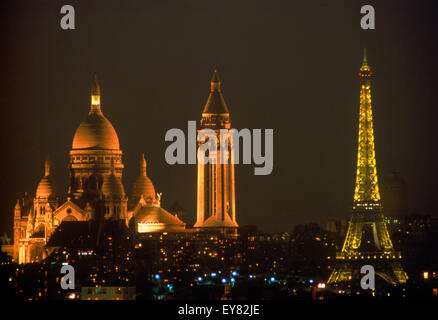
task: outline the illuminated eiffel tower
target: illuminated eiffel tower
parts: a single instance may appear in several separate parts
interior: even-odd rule
[[[339,283],[358,279],[362,276],[359,271],[363,265],[372,265],[377,275],[383,278],[386,282],[394,285],[406,282],[407,275],[400,265],[401,253],[394,250],[388,231],[383,213],[379,190],[375,155],[371,97],[371,79],[372,73],[368,64],[365,50],[362,64],[359,74],[361,81],[358,143],[358,153],[356,181],[352,214],[349,224],[347,234],[341,251],[336,254],[336,265],[327,283]]]

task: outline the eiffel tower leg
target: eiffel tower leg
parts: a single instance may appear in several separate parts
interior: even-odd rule
[[[328,284],[344,282],[351,280],[353,274],[352,273],[352,268],[347,264],[342,264],[342,265],[335,267],[335,268],[331,274],[327,282]]]

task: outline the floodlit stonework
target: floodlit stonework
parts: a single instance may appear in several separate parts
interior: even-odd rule
[[[46,159],[44,175],[38,184],[34,198],[26,193],[24,197],[18,199],[14,209],[14,237],[13,244],[3,246],[3,250],[9,253],[15,262],[24,263],[39,262],[50,254],[51,248],[46,246],[55,229],[65,221],[94,221],[117,220],[127,225],[135,223],[134,231],[142,232],[184,232],[186,224],[182,222],[179,218],[163,209],[160,202],[161,194],[157,195],[152,182],[146,175],[146,160],[142,154],[140,175],[134,184],[130,198],[126,195],[122,180],[124,167],[117,133],[113,126],[103,113],[100,101],[101,91],[96,76],[92,84],[90,109],[85,119],[79,125],[74,135],[69,163],[70,181],[66,198],[62,199],[51,173],[50,161]]]

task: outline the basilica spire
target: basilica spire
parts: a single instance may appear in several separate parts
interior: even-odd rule
[[[146,177],[147,175],[146,171],[147,163],[145,157],[143,152],[141,160],[141,165],[140,170],[141,176],[142,176]]]
[[[220,91],[220,85],[221,83],[218,76],[217,69],[214,69],[211,81],[211,92],[216,91]]]
[[[100,99],[101,93],[100,86],[97,79],[97,75],[95,73],[91,89],[91,105],[90,112],[100,112],[101,110]]]
[[[51,165],[50,159],[47,157],[45,161],[45,172],[44,176],[46,177],[50,175]]]

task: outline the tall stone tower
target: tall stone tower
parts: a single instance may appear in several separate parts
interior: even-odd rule
[[[341,250],[336,257],[338,264],[329,278],[328,283],[337,283],[359,278],[362,265],[372,265],[375,269],[376,274],[391,284],[405,283],[407,279],[407,275],[400,265],[401,253],[394,250],[383,214],[378,181],[374,143],[373,121],[371,99],[371,80],[372,72],[367,62],[366,51],[359,74],[361,82],[359,119],[358,152],[355,189],[352,213],[345,241]]]
[[[233,155],[232,153],[233,137],[228,135],[225,143],[228,143],[228,149],[222,157],[225,161],[220,161],[221,157],[220,150],[220,143],[216,144],[216,163],[211,163],[203,164],[198,161],[197,167],[198,171],[197,176],[197,220],[194,227],[205,228],[235,228],[239,226],[236,221],[235,202],[235,192],[234,165],[231,160]],[[216,69],[212,75],[210,93],[204,108],[201,121],[201,129],[207,128],[214,131],[218,142],[220,141],[220,129],[230,129],[231,125],[231,121],[229,111],[221,91],[221,84]],[[206,138],[198,142],[198,147],[205,142]]]
[[[87,202],[91,204],[98,202],[101,194],[105,176],[114,175],[121,183],[122,173],[124,167],[122,161],[122,152],[120,149],[118,136],[112,124],[104,115],[101,108],[101,91],[96,75],[92,84],[91,95],[91,105],[87,117],[81,122],[76,131],[73,139],[72,148],[70,152],[70,180],[69,195],[80,207],[84,208]]]

